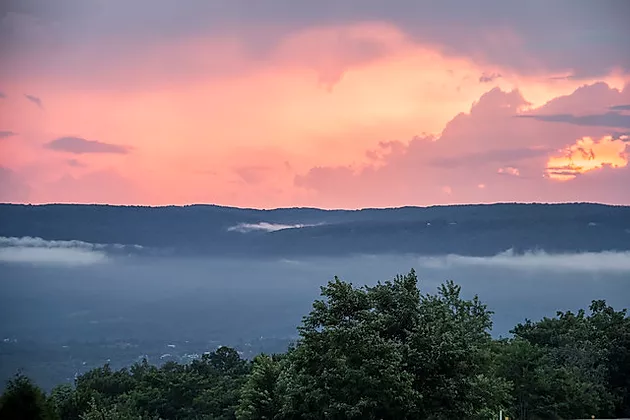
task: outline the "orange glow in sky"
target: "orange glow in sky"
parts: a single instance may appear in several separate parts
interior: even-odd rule
[[[629,156],[627,151],[627,136],[614,140],[610,135],[598,140],[594,140],[589,137],[585,137],[579,140],[573,145],[561,151],[563,155],[550,157],[547,163],[547,174],[551,179],[559,181],[569,181],[581,174],[608,166],[612,168],[622,168],[628,166]]]
[[[102,51],[116,51],[116,60],[103,61],[90,45],[60,47],[54,51],[17,49],[11,54],[11,68],[29,70],[0,73],[0,167],[7,178],[0,190],[0,201],[54,202],[59,201],[131,203],[156,205],[204,202],[241,206],[270,207],[298,205],[334,206],[338,196],[356,195],[356,202],[379,206],[427,203],[439,204],[447,195],[449,200],[495,201],[508,198],[506,191],[537,191],[535,185],[508,187],[509,183],[535,179],[539,184],[556,180],[568,181],[606,165],[619,170],[627,166],[626,142],[611,139],[623,126],[569,124],[514,118],[517,114],[543,111],[553,114],[605,114],[611,106],[630,103],[629,76],[620,69],[576,79],[554,69],[523,72],[478,54],[451,53],[437,44],[414,37],[390,21],[367,21],[306,26],[286,34],[261,59],[236,37],[202,34],[178,37],[142,46],[139,41],[113,46],[104,42]],[[74,137],[99,150],[76,150],[49,146],[54,139]],[[488,36],[494,46],[504,41],[521,46],[518,36],[499,31]],[[394,182],[401,194],[394,199],[383,198],[392,190],[384,180]],[[435,147],[423,147],[417,137],[437,139]],[[119,146],[125,153],[111,153],[97,144]],[[334,182],[313,176],[335,172]],[[25,93],[41,98],[41,106],[25,97]],[[397,144],[396,148],[383,153],[381,144]],[[46,71],[37,71],[39,61],[50,64]],[[539,63],[534,56],[527,56],[523,63]],[[450,162],[446,169],[434,162]],[[250,29],[264,33],[266,27]],[[494,96],[482,99],[498,88]],[[309,183],[297,181],[309,176]]]

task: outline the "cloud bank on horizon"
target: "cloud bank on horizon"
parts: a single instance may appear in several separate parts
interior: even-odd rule
[[[628,52],[630,2],[574,0],[512,2],[507,6],[497,0],[475,2],[399,0],[386,3],[374,0],[291,2],[275,0],[253,5],[243,0],[189,0],[177,4],[167,1],[30,0],[3,2],[0,8],[0,92],[0,202],[74,202],[124,204],[179,204],[201,202],[254,207],[313,206],[331,208],[347,208],[505,201],[594,201],[630,205],[630,56]]]
[[[104,263],[109,261],[108,251],[122,251],[126,253],[130,251],[138,251],[144,248],[139,245],[107,244],[91,243],[78,240],[48,240],[38,237],[6,237],[0,236],[0,263],[6,263],[40,265],[51,265],[80,266]]]
[[[266,232],[273,232],[281,230],[290,229],[296,229],[317,225],[311,224],[297,224],[291,225],[274,223],[264,222],[257,223],[240,223],[234,226],[229,227],[227,230],[230,231],[242,233],[246,233],[259,231]]]
[[[588,252],[557,254],[549,253],[542,251],[533,251],[522,254],[517,254],[509,250],[491,257],[478,257],[455,255],[450,255],[439,257],[420,257],[417,262],[421,267],[434,268],[465,267],[484,267],[501,268],[520,271],[550,271],[566,273],[586,272],[595,273],[630,273],[630,252],[617,252],[613,251],[601,252]]]
[[[480,268],[496,268],[532,272],[593,273],[606,273],[619,274],[630,273],[630,252],[616,251],[594,252],[550,253],[540,250],[518,254],[509,249],[504,252],[488,257],[477,257],[453,254],[438,256],[426,256],[420,255],[413,257],[413,265],[421,269]],[[78,240],[48,240],[36,237],[0,237],[0,264],[25,264],[39,266],[82,266],[107,263],[112,259],[111,251],[126,251],[115,255],[123,255],[127,258],[137,254],[143,247],[137,245],[105,244],[91,243]],[[297,227],[302,225],[288,226],[267,223],[241,224],[229,230],[243,233],[255,230],[271,231]],[[335,258],[308,258],[294,260],[280,259],[281,264],[298,265],[323,265],[322,260],[335,261]],[[363,261],[359,265],[386,257],[371,255],[352,256]],[[392,257],[396,259],[411,257],[407,256]]]
[[[64,241],[45,240],[41,238],[25,237],[0,237],[0,263],[26,264],[37,265],[50,265],[81,266],[107,262],[107,257],[104,245],[94,244],[76,240]]]

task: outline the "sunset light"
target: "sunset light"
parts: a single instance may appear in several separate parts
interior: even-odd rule
[[[12,47],[5,49],[0,77],[0,148],[1,200],[15,202],[104,202],[158,205],[202,202],[261,207],[295,206],[354,207],[534,199],[534,191],[550,191],[539,200],[551,200],[557,193],[539,186],[585,174],[606,165],[625,171],[627,161],[621,140],[601,140],[630,129],[629,114],[609,107],[630,104],[630,77],[623,62],[592,45],[588,51],[608,64],[593,72],[581,55],[557,55],[529,43],[537,34],[532,28],[472,23],[473,36],[457,26],[446,35],[428,21],[420,30],[402,20],[373,17],[304,21],[296,17],[250,18],[247,24],[231,18],[216,26],[188,28],[168,19],[165,9],[151,10],[155,20],[172,29],[163,33],[145,23],[134,26],[124,16],[122,2],[111,0],[104,15],[88,9],[68,9],[56,17],[35,19],[18,12],[6,15],[3,21]],[[564,183],[569,196],[588,197],[576,183]],[[616,194],[618,202],[630,200],[627,189]],[[592,148],[595,158],[580,155],[581,148]],[[73,18],[84,19],[85,25],[75,24]],[[335,172],[334,183],[325,177]],[[112,17],[122,18],[119,28]]]
[[[564,155],[550,157],[547,163],[546,173],[551,179],[559,181],[568,181],[573,179],[582,174],[605,167],[616,168],[623,168],[627,166],[629,158],[628,149],[628,136],[623,136],[615,140],[611,136],[607,136],[595,141],[589,137],[585,137],[579,140],[573,145],[561,151]]]

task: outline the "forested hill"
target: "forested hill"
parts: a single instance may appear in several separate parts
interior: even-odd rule
[[[468,205],[352,210],[325,210],[310,208],[290,208],[262,210],[203,205],[156,207],[94,205],[23,205],[1,204],[0,209],[0,237],[39,237],[49,240],[75,240],[104,244],[135,244],[158,249],[168,248],[174,252],[240,256],[341,255],[356,253],[420,253],[430,255],[449,253],[465,255],[493,255],[511,249],[517,252],[540,249],[551,252],[630,250],[630,207],[593,204],[514,204]]]

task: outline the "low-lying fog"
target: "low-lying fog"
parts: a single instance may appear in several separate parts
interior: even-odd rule
[[[549,255],[544,253],[517,255],[507,253],[488,258],[455,256],[433,257],[384,255],[290,260],[236,260],[205,258],[184,258],[144,254],[120,246],[113,249],[74,241],[49,242],[30,238],[10,241],[5,237],[0,252],[0,337],[45,340],[157,339],[193,339],[218,337],[227,341],[265,336],[286,337],[295,335],[295,327],[318,296],[320,287],[336,275],[357,285],[370,284],[416,269],[424,292],[434,292],[438,284],[450,278],[461,285],[465,296],[477,294],[494,312],[494,335],[505,335],[511,327],[527,318],[536,319],[563,310],[586,308],[592,299],[604,299],[617,308],[630,306],[630,253],[618,253]]]

